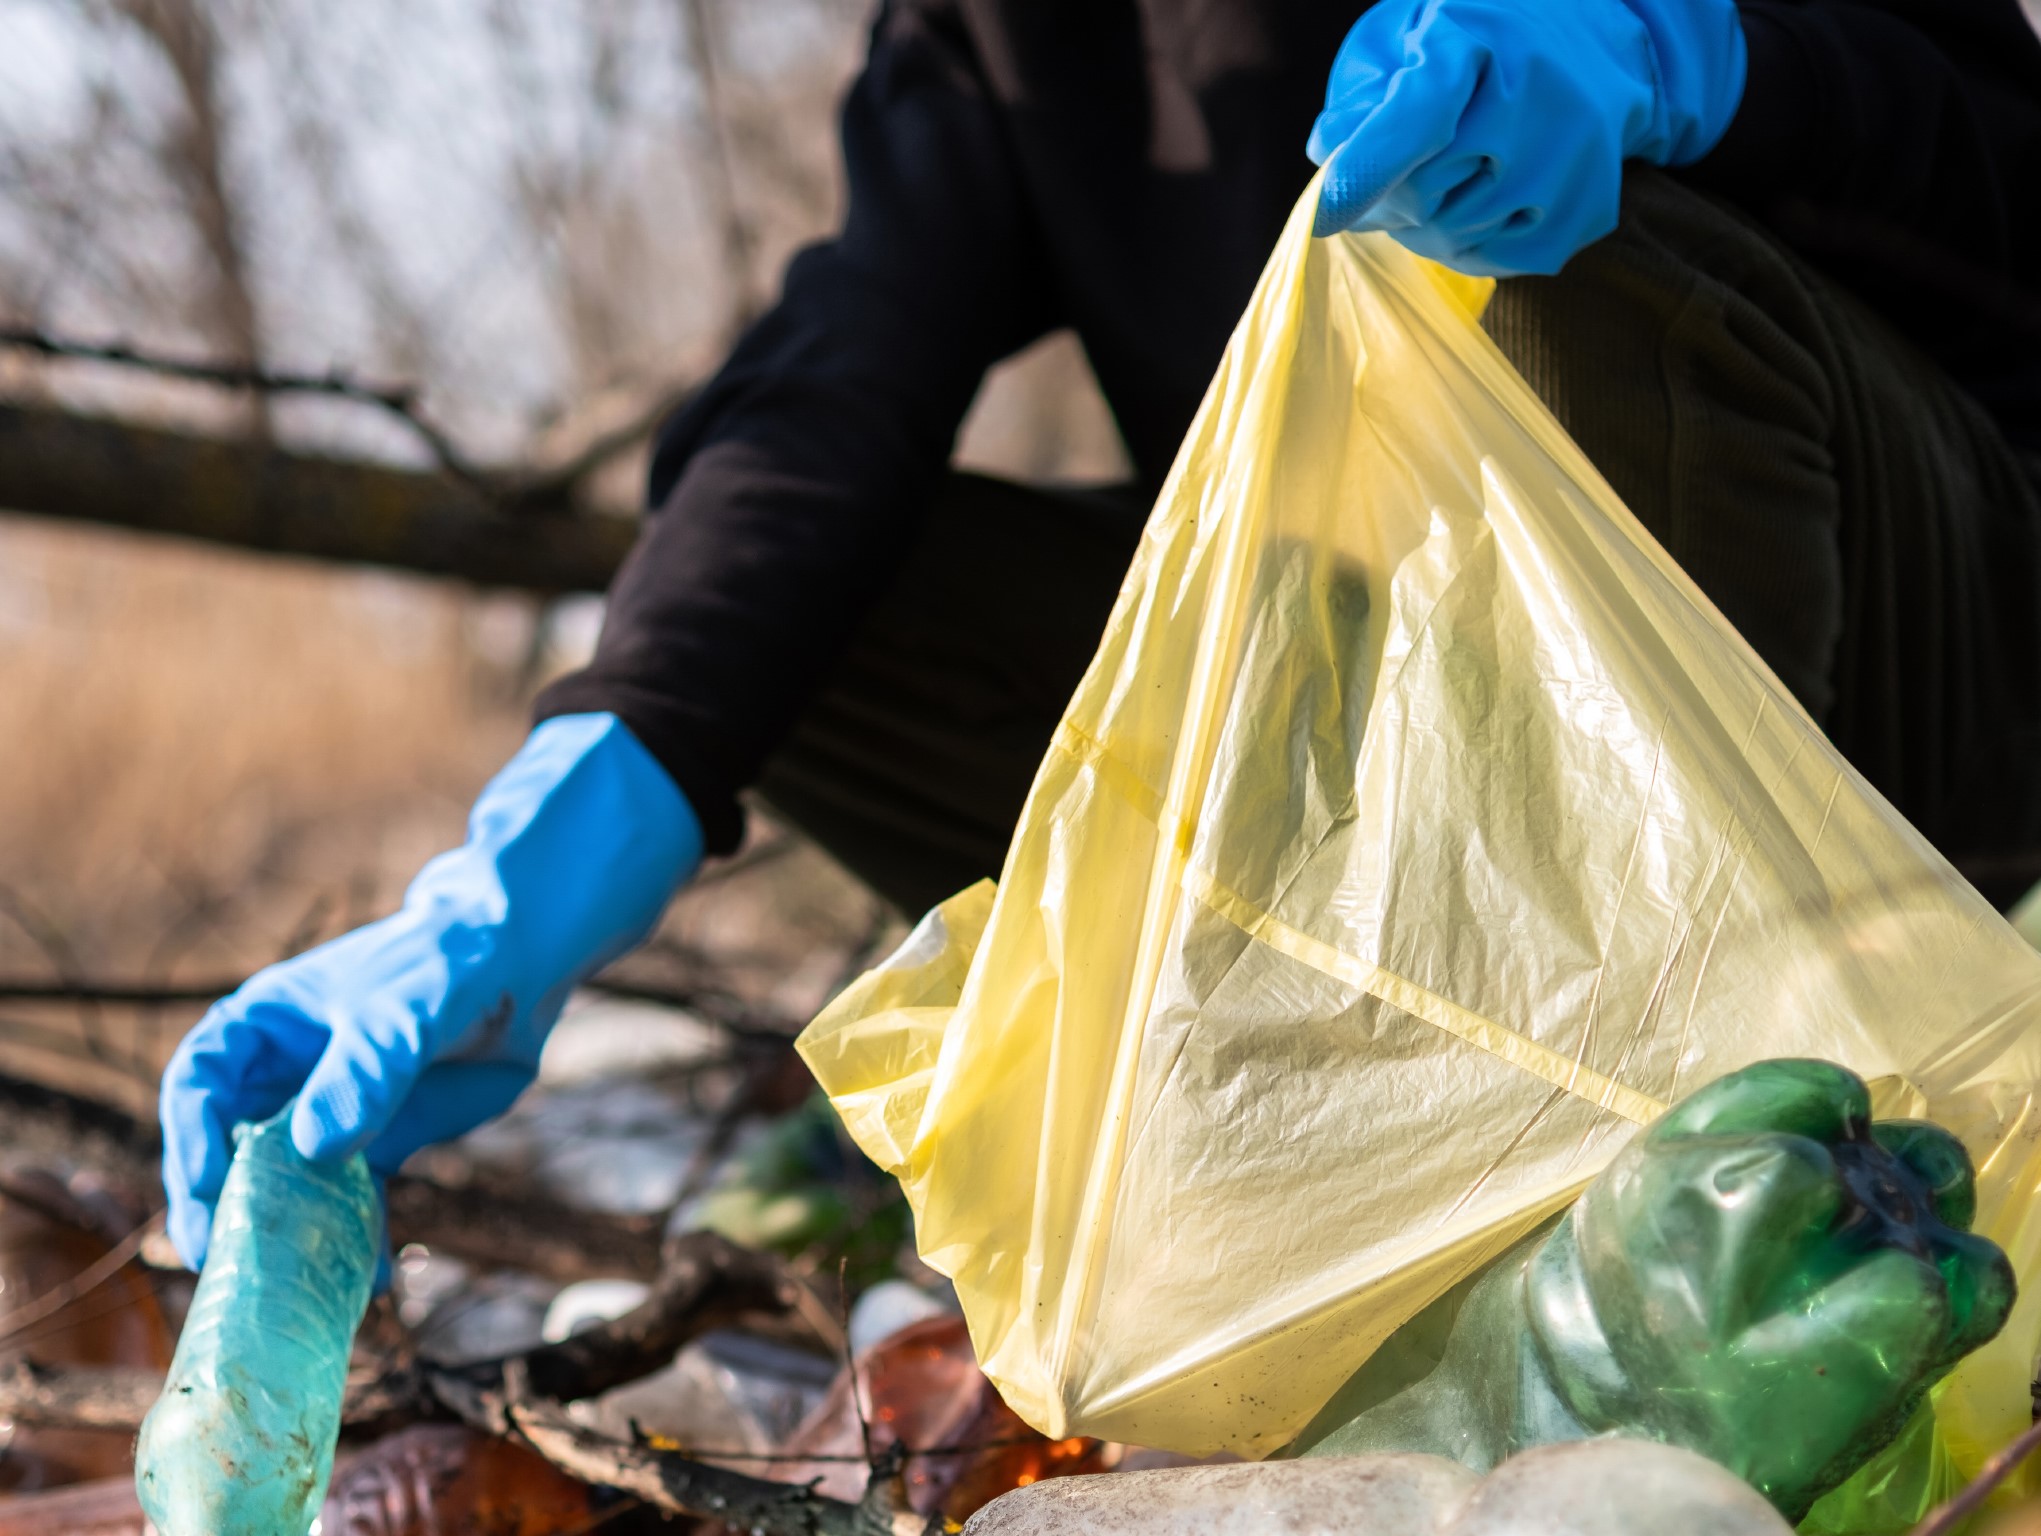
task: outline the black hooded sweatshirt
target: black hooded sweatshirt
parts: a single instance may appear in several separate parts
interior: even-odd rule
[[[842,233],[794,258],[779,303],[748,331],[716,377],[663,432],[650,477],[650,516],[615,585],[596,657],[542,694],[538,715],[614,711],[668,768],[700,816],[711,852],[731,850],[743,826],[736,798],[791,727],[908,548],[988,367],[1053,330],[1070,326],[1082,341],[1144,486],[1159,485],[1292,204],[1313,172],[1302,149],[1338,45],[1362,7],[1358,0],[890,0],[874,23],[869,59],[842,112],[850,200]],[[2041,453],[2041,44],[2017,0],[1744,0],[1749,84],[1728,134],[1687,179],[1741,206],[1870,303],[1982,401],[2014,444]]]

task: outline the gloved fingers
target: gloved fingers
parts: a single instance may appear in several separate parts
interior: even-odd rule
[[[1970,1157],[1960,1141],[1939,1126],[1926,1121],[1894,1120],[1875,1122],[1870,1129],[1873,1139],[1919,1178],[1928,1191],[1937,1219],[1950,1226],[1967,1232],[1975,1217],[1976,1199],[1974,1173]]]
[[[210,1010],[180,1044],[165,1071],[159,1088],[159,1112],[164,1144],[163,1160],[169,1234],[180,1257],[194,1270],[203,1265],[212,1213],[232,1161],[234,1126],[270,1118],[291,1099],[324,1046],[326,1031],[295,1008],[263,998],[260,976]]]
[[[1831,1143],[1864,1135],[1870,1122],[1869,1093],[1862,1079],[1837,1064],[1817,1060],[1782,1058],[1756,1062],[1697,1091],[1654,1123],[1647,1134],[1655,1142],[1686,1136],[1734,1137],[1767,1132],[1782,1132]]]
[[[423,1072],[384,1130],[366,1148],[367,1162],[380,1179],[396,1173],[407,1159],[419,1149],[457,1138],[505,1112],[535,1077],[531,1066],[513,1061],[484,1062],[439,1062]]]
[[[1365,102],[1337,107],[1327,106],[1315,119],[1306,143],[1306,154],[1313,164],[1323,166],[1353,135],[1380,105],[1379,97]]]
[[[1408,61],[1407,37],[1412,23],[1411,5],[1382,0],[1368,8],[1345,36],[1328,76],[1325,106],[1314,122],[1305,150],[1313,164],[1322,166],[1381,103],[1391,79]]]
[[[1447,220],[1465,230],[1465,246],[1478,257],[1480,267],[1453,262],[1461,270],[1489,276],[1554,275],[1577,253],[1613,232],[1620,221],[1622,162],[1612,157],[1592,154],[1549,161],[1537,175],[1522,178],[1506,188],[1483,189],[1447,214]]]
[[[1327,162],[1314,224],[1314,235],[1325,235],[1349,229],[1389,227],[1373,220],[1371,211],[1411,175],[1449,147],[1479,78],[1456,61],[1425,62],[1402,69],[1390,80],[1382,102],[1361,121],[1332,154]]]
[[[1507,72],[1499,66],[1485,73],[1461,120],[1451,151],[1412,174],[1411,183],[1426,193],[1426,226],[1444,236],[1437,249],[1424,249],[1413,239],[1404,241],[1413,249],[1466,271],[1469,257],[1477,259],[1487,275],[1555,274],[1576,251],[1614,229],[1620,212],[1623,155],[1620,133],[1597,102],[1580,96],[1577,85],[1533,54]]]
[[[301,1155],[316,1162],[342,1157],[362,1149],[380,1135],[407,1100],[427,1064],[422,1037],[424,1023],[400,998],[392,997],[335,1020],[332,1034],[298,1095],[291,1122],[292,1142]]]
[[[1485,254],[1484,242],[1503,228],[1511,211],[1495,207],[1499,173],[1494,160],[1484,154],[1468,152],[1458,140],[1450,150],[1419,168],[1371,210],[1370,225],[1395,233],[1397,240],[1418,255],[1475,275],[1516,275],[1515,270],[1500,273],[1477,269]]]

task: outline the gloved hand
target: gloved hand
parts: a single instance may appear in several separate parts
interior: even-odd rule
[[[470,815],[467,843],[425,865],[394,914],[259,973],[207,1013],[181,1043],[161,1081],[161,1114],[170,1237],[194,1269],[204,1261],[212,1212],[232,1157],[232,1127],[272,1116],[295,1096],[292,1142],[309,1159],[326,1159],[365,1149],[371,1169],[385,1177],[421,1146],[456,1137],[504,1111],[535,1075],[541,1045],[573,986],[647,936],[677,885],[700,863],[703,837],[695,813],[667,773],[616,716],[590,713],[549,719],[485,789]]]
[[[1353,26],[1339,53],[1306,152],[1326,170],[1314,232],[1386,230],[1415,252],[1472,275],[1554,274],[1574,253],[1616,228],[1623,161],[1632,158],[1669,166],[1697,161],[1725,134],[1742,96],[1746,70],[1745,41],[1735,0],[1379,0]]]

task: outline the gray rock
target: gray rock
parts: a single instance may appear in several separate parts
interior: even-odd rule
[[[965,1536],[1434,1536],[1444,1515],[1478,1482],[1477,1475],[1446,1459],[1412,1453],[1341,1458],[1199,1466],[1048,1480],[1006,1494],[985,1507],[965,1526]]]
[[[1648,1442],[1609,1438],[1534,1449],[1505,1462],[1486,1478],[1443,1458],[1408,1452],[1276,1462],[1197,1466],[1049,1480],[1006,1494],[985,1507],[965,1526],[965,1536],[1793,1536],[1792,1529],[1767,1501],[1732,1473],[1695,1453]]]
[[[1694,1452],[1659,1444],[1612,1437],[1532,1449],[1501,1464],[1475,1488],[1445,1530],[1445,1536],[1792,1536],[1792,1528],[1767,1500],[1731,1472]]]

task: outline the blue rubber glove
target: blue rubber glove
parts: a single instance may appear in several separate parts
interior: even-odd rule
[[[372,1170],[385,1177],[421,1146],[456,1137],[503,1112],[533,1078],[543,1041],[574,985],[646,937],[676,887],[700,862],[703,837],[695,813],[665,770],[615,716],[587,713],[545,721],[483,792],[470,815],[467,843],[425,865],[396,913],[263,971],[213,1007],[183,1040],[163,1076],[161,1102],[169,1233],[180,1255],[196,1269],[204,1260],[211,1217],[232,1157],[232,1127],[274,1115],[294,1097],[291,1140],[308,1159],[328,1159],[365,1149]]]
[[[1748,56],[1735,0],[1380,0],[1356,22],[1339,52],[1306,152],[1326,168],[1314,232],[1385,230],[1418,254],[1480,277],[1555,273],[1573,254],[1617,227],[1623,161],[1634,158],[1669,167],[1697,161],[1725,134],[1743,94]]]

